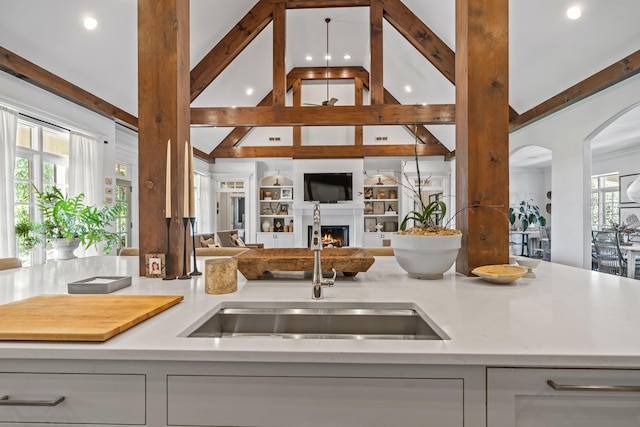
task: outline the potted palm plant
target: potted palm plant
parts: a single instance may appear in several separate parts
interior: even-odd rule
[[[81,244],[85,249],[103,242],[102,253],[109,253],[118,242],[120,236],[109,230],[116,217],[121,213],[124,207],[121,203],[110,207],[105,205],[101,208],[84,204],[84,194],[80,194],[74,197],[66,196],[56,187],[41,191],[34,187],[36,198],[36,204],[42,215],[42,220],[37,222],[25,218],[15,226],[16,234],[20,239],[21,248],[28,250],[43,242],[55,248],[58,252],[57,259],[66,259],[75,258],[73,251]]]

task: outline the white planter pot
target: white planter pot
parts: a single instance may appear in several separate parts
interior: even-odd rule
[[[395,258],[401,267],[407,272],[410,277],[420,279],[439,279],[443,277],[443,273],[450,269],[456,260],[461,244],[462,234],[442,236],[432,236],[402,235],[395,233],[391,235],[391,246],[393,249]]]
[[[69,241],[63,238],[62,239],[58,239],[52,243],[53,249],[56,250],[56,260],[61,260],[74,259],[78,257],[74,253],[75,249],[79,248],[80,240],[76,238]]]

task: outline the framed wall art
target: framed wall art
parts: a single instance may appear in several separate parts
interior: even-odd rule
[[[634,228],[640,228],[640,207],[621,207],[619,210],[619,218],[620,224],[624,224],[630,226]]]
[[[627,192],[628,187],[633,183],[638,176],[640,176],[640,172],[635,174],[627,175],[623,175],[619,177],[619,190],[620,188],[619,203],[623,204],[635,203],[628,197]]]
[[[292,189],[290,188],[282,188],[280,198],[284,200],[288,200],[292,199]]]
[[[376,225],[377,223],[375,218],[365,218],[364,222],[365,226],[365,232],[375,232],[376,230]]]
[[[146,277],[155,278],[163,278],[166,274],[165,253],[153,253],[151,254],[145,254],[145,265]]]

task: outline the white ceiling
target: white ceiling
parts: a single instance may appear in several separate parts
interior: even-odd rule
[[[133,0],[0,0],[0,45],[128,112],[137,116],[137,2]],[[637,20],[640,15],[640,0],[540,0],[536,1],[510,0],[510,104],[519,114],[639,49],[640,29]],[[288,10],[286,67],[325,66],[325,18],[330,16],[330,65],[361,65],[369,70],[368,27],[368,8]],[[384,86],[402,103],[454,103],[454,88],[389,25],[384,25]],[[192,105],[199,106],[256,105],[271,89],[271,28],[270,24]],[[191,62],[192,68],[246,13],[257,0],[190,0],[191,18]],[[451,0],[404,0],[405,4],[455,51],[455,2]],[[638,144],[640,132],[637,111],[596,138],[593,145],[602,150],[613,141],[617,144]],[[230,129],[211,129],[193,141],[197,148],[209,153]],[[572,22],[566,17],[565,10],[574,3],[583,6],[583,16]],[[451,149],[453,133],[450,125],[447,130],[431,129]],[[99,22],[96,30],[89,32],[82,27],[82,19],[88,15],[95,16]],[[245,93],[248,87],[254,88],[252,96]],[[313,61],[305,61],[305,55],[313,55]],[[412,93],[405,92],[406,84],[412,87]],[[352,55],[350,60],[342,59],[345,53]]]

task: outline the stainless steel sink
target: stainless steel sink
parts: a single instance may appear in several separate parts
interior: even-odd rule
[[[436,325],[413,303],[338,303],[316,302],[280,302],[276,303],[260,302],[225,302],[180,334],[183,337],[227,338],[240,337],[262,337],[267,336],[279,338],[308,339],[376,339],[399,340],[449,340],[448,336]]]

